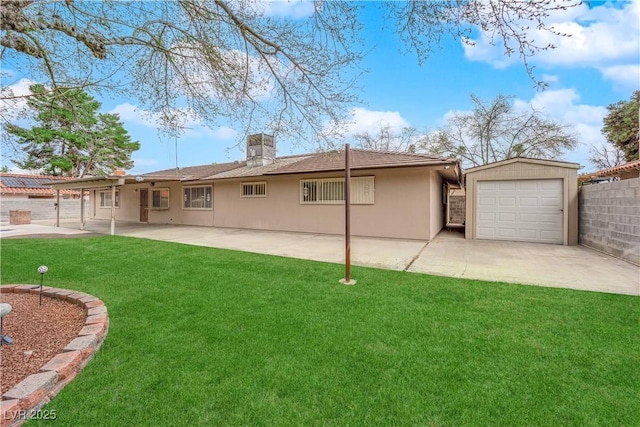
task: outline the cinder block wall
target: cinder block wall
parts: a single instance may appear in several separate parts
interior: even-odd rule
[[[450,196],[449,199],[450,206],[449,209],[449,223],[456,224],[464,224],[465,220],[466,212],[465,210],[466,198],[465,196]]]
[[[640,178],[614,182],[595,184],[581,187],[579,195],[579,243],[591,247],[640,265]]]
[[[0,199],[0,221],[5,222],[9,222],[9,212],[12,210],[27,210],[31,211],[31,221],[42,220],[56,220],[55,199],[38,199],[18,198],[4,197]],[[60,219],[80,219],[80,199],[60,199]],[[89,204],[85,201],[85,217],[88,218],[88,208]]]

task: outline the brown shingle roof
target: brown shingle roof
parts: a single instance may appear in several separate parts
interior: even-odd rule
[[[265,175],[302,160],[308,158],[308,155],[302,155],[300,156],[294,156],[277,158],[274,163],[262,166],[251,166],[245,165],[245,166],[217,174],[207,178],[218,179],[233,178],[252,177]]]
[[[344,170],[345,163],[344,150],[279,157],[274,163],[263,166],[247,166],[247,161],[188,167],[151,172],[143,175],[145,179],[184,180],[198,180],[238,178],[259,176]],[[458,160],[434,155],[407,153],[373,151],[358,149],[351,149],[350,163],[353,170],[421,166],[453,165],[458,164]]]
[[[147,179],[158,178],[164,178],[175,177],[181,180],[198,180],[228,171],[246,166],[246,161],[237,161],[226,163],[204,165],[169,169],[147,173],[142,175]]]
[[[350,164],[352,169],[366,169],[399,167],[418,166],[428,166],[450,164],[455,164],[457,160],[433,155],[406,153],[373,151],[357,149],[350,149]],[[315,172],[340,170],[344,170],[345,162],[344,150],[315,154],[296,162],[268,172],[268,174],[281,174]]]

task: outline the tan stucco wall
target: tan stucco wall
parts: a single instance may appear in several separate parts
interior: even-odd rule
[[[267,198],[240,198],[240,183],[252,181],[248,179],[242,180],[218,181],[214,185],[215,214],[214,225],[218,227],[226,227],[307,232],[331,234],[344,234],[344,205],[306,205],[300,203],[300,179],[335,177],[344,176],[340,173],[322,173],[286,176],[260,177],[255,181],[267,181]],[[362,171],[354,172],[351,176],[375,176],[375,203],[371,205],[352,205],[351,218],[351,231],[353,235],[362,236],[420,239],[429,239],[441,229],[442,219],[431,219],[430,202],[430,193],[434,187],[441,188],[439,175],[434,171],[424,168],[402,169]],[[430,181],[435,173],[439,184],[430,185]],[[438,209],[442,206],[440,200]]]
[[[465,235],[467,239],[476,239],[475,215],[477,182],[483,181],[534,179],[563,179],[564,202],[563,245],[578,245],[578,200],[577,169],[560,166],[555,166],[547,164],[531,163],[523,161],[520,161],[472,172],[466,173],[466,212]]]
[[[140,220],[140,200],[139,189],[144,188],[148,189],[149,207],[148,224],[171,224],[186,225],[213,226],[213,210],[190,210],[182,208],[183,186],[189,186],[179,182],[157,182],[154,187],[148,183],[120,186],[120,207],[116,209],[116,220],[132,221],[136,222]],[[169,209],[163,209],[159,210],[151,208],[151,189],[169,188],[170,194]],[[111,208],[100,208],[99,203],[99,190],[91,193],[92,202],[90,204],[92,217],[98,219],[110,219]],[[192,185],[211,185],[211,183],[198,183]],[[214,197],[214,208],[215,206],[215,195]]]
[[[116,220],[132,221],[137,222],[140,218],[139,189],[146,188],[151,199],[151,189],[170,188],[170,208],[163,210],[149,209],[148,223],[153,224],[191,225],[336,234],[344,234],[344,205],[305,205],[300,203],[300,179],[336,177],[343,177],[342,173],[325,173],[258,177],[254,179],[221,180],[213,184],[213,210],[186,210],[182,208],[182,182],[158,182],[152,187],[150,182],[119,187],[120,195],[120,207],[116,209]],[[423,167],[411,168],[385,169],[353,172],[352,176],[375,176],[375,201],[373,205],[352,205],[351,218],[351,233],[356,236],[364,236],[429,240],[436,236],[444,224],[442,197],[442,179],[437,170]],[[240,182],[267,181],[267,198],[240,198]],[[111,208],[99,208],[99,190],[91,190],[90,217],[98,219],[110,219]],[[210,184],[197,182],[197,186]]]
[[[442,189],[443,191],[443,180],[439,174],[434,170],[430,171],[431,176],[430,185],[430,235],[429,240],[433,239],[444,226],[445,210],[444,212],[445,205],[442,203],[443,199]]]
[[[120,194],[120,200],[119,207],[115,208],[116,220],[135,221],[139,221],[139,194],[134,192],[134,188],[140,188],[149,185],[131,185],[118,187]],[[100,208],[100,191],[110,191],[108,188],[100,189],[90,190],[90,209],[89,214],[91,218],[100,219],[111,219],[111,208]]]

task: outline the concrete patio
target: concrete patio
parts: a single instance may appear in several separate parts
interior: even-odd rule
[[[581,246],[570,246],[477,240],[465,240],[460,233],[443,231],[432,241],[388,239],[353,237],[351,246],[352,264],[357,265],[454,277],[546,286],[631,295],[640,295],[640,267]],[[337,263],[344,263],[344,236],[316,234],[189,226],[163,225],[117,222],[116,235],[243,251]],[[26,225],[0,225],[0,237],[5,238],[28,236],[74,236],[92,234],[110,234],[109,221],[88,221],[84,230],[79,230],[79,222],[64,222],[59,229],[49,220]]]

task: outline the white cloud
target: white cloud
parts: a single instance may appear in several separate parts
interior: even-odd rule
[[[174,79],[175,90],[186,93],[192,90],[196,90],[221,100],[231,100],[237,97],[241,98],[247,96],[259,102],[270,99],[275,88],[276,84],[273,73],[279,74],[281,78],[285,78],[287,71],[276,57],[265,59],[237,49],[224,50],[224,47],[220,49],[214,65],[211,64],[211,58],[205,58],[200,50],[190,43],[174,45],[174,50],[182,56],[184,79]]]
[[[4,96],[22,96],[30,94],[29,86],[36,83],[29,79],[23,78],[15,83],[9,86],[3,87],[0,89],[0,93]]]
[[[28,170],[22,169],[14,165],[10,165],[10,173],[18,174],[33,175],[39,175],[40,173],[39,171],[35,170]]]
[[[640,58],[640,0],[628,2],[607,3],[591,8],[585,4],[565,11],[556,11],[545,22],[557,32],[570,34],[572,37],[562,37],[532,28],[528,35],[530,40],[534,40],[536,45],[543,46],[553,44],[557,48],[539,52],[529,61],[534,64],[569,67],[592,67],[601,71],[605,77],[616,83],[633,89],[639,86],[637,69]],[[503,53],[501,41],[495,39],[495,46],[491,44],[491,38],[482,32],[474,41],[475,46],[463,45],[466,58],[473,61],[481,61],[489,63],[496,68],[501,69],[519,61],[517,54],[507,58]]]
[[[297,19],[311,16],[314,12],[314,3],[310,1],[300,0],[276,0],[274,1],[261,1],[255,4],[260,6],[266,17],[267,16]]]
[[[564,156],[564,160],[579,163],[589,170],[594,170],[589,161],[589,150],[592,145],[599,145],[607,142],[601,132],[604,117],[607,113],[607,107],[584,104],[580,104],[580,94],[573,89],[560,89],[558,90],[550,90],[536,94],[531,100],[515,99],[514,108],[522,108],[530,105],[550,119],[572,126],[573,131],[579,140],[578,146]]]
[[[234,139],[238,133],[234,129],[225,126],[221,126],[213,129],[206,127],[204,128],[207,135],[215,139],[228,140]]]
[[[158,164],[158,161],[155,159],[137,158],[133,158],[136,169],[138,167],[153,166]]]
[[[481,32],[478,39],[467,39],[467,42],[462,43],[462,45],[464,50],[465,58],[471,61],[484,62],[488,63],[497,69],[504,69],[510,65],[517,62],[517,57],[504,55],[501,44],[494,44],[489,35],[483,32]]]
[[[26,95],[30,94],[29,86],[36,83],[29,79],[23,78],[18,81],[8,86],[4,86],[0,87],[0,98],[5,98],[0,100],[0,109],[4,118],[8,120],[14,120],[18,119],[28,111],[26,100]]]
[[[621,65],[599,68],[605,79],[610,80],[623,88],[627,88],[636,89],[640,87],[640,65],[634,64],[629,65]]]
[[[177,111],[181,121],[179,126],[184,130],[180,139],[196,139],[204,136],[218,140],[231,140],[237,136],[237,131],[227,126],[223,126],[211,128],[205,125],[197,119],[196,115],[190,109],[183,109]],[[159,114],[150,112],[139,108],[129,103],[124,103],[118,105],[108,112],[113,114],[117,112],[124,123],[132,125],[138,125],[158,130],[160,126],[160,118]]]
[[[604,117],[607,113],[607,107],[584,104],[580,103],[580,95],[575,89],[548,90],[538,93],[530,100],[515,99],[513,105],[515,110],[528,110],[532,107],[548,118],[560,123],[571,126],[571,130],[577,137],[579,141],[578,146],[565,154],[561,160],[578,163],[584,166],[586,170],[594,170],[589,161],[589,150],[592,145],[606,144],[606,140],[601,133]],[[470,111],[450,110],[443,117],[442,123],[446,123],[447,119],[456,114],[470,113]]]
[[[542,75],[542,80],[547,83],[555,83],[559,81],[558,76],[554,75],[546,74],[546,73]]]
[[[382,127],[389,126],[392,131],[401,131],[403,127],[408,127],[409,123],[403,118],[399,112],[395,111],[373,111],[358,107],[350,110],[350,117],[339,125],[340,132],[345,136],[349,137],[367,132],[372,133],[378,133]]]
[[[151,128],[158,128],[158,122],[159,116],[137,107],[129,103],[124,103],[118,105],[108,112],[110,114],[118,114],[123,122],[131,124],[140,125]]]

